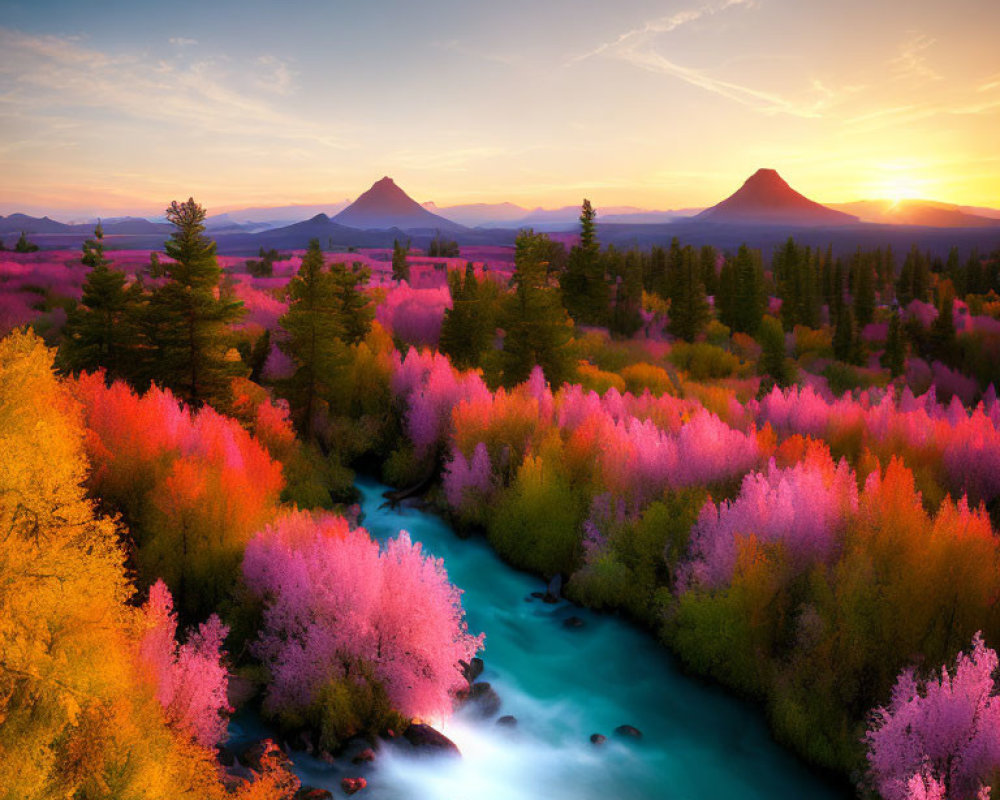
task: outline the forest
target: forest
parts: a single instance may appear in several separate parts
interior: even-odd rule
[[[996,651],[1000,637],[1000,251],[933,254],[887,248],[841,254],[788,241],[776,250],[696,248],[675,240],[644,250],[601,246],[595,211],[585,199],[573,238],[522,230],[513,247],[462,247],[438,234],[426,253],[400,240],[392,249],[261,251],[256,259],[218,255],[199,204],[191,198],[166,210],[174,230],[160,252],[111,250],[99,224],[80,251],[34,249],[26,238],[0,256],[0,745],[0,798],[288,798],[309,796],[283,753],[264,752],[245,774],[226,747],[229,720],[242,705],[254,705],[279,738],[334,757],[356,739],[374,742],[445,719],[469,697],[471,663],[490,641],[468,624],[461,594],[443,564],[404,531],[380,544],[360,519],[356,475],[373,476],[446,519],[462,536],[482,537],[507,563],[547,580],[558,577],[570,602],[641,625],[693,675],[718,683],[761,709],[777,741],[863,798],[981,800],[1000,787],[1000,708]]]

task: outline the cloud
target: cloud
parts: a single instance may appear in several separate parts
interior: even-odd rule
[[[935,44],[936,40],[924,34],[913,32],[899,47],[899,54],[889,62],[896,79],[915,79],[921,81],[939,81],[943,79],[941,75],[930,67],[924,54],[931,46]]]
[[[273,56],[231,65],[220,59],[154,58],[139,52],[110,54],[89,48],[72,38],[49,36],[36,36],[0,27],[0,126],[16,112],[21,125],[31,125],[39,131],[47,131],[53,120],[79,120],[81,108],[143,123],[162,123],[180,126],[188,135],[197,133],[305,143],[322,148],[340,148],[349,146],[346,138],[339,137],[331,126],[319,124],[269,103],[260,90],[276,94],[290,94],[294,76],[286,63]]]
[[[756,0],[723,0],[647,21],[642,25],[622,33],[613,40],[603,43],[591,50],[570,59],[569,65],[594,57],[607,57],[619,59],[644,70],[665,74],[763,113],[770,114],[782,113],[803,117],[819,117],[823,109],[836,101],[837,93],[815,80],[810,90],[815,98],[804,102],[791,100],[776,93],[747,86],[713,76],[708,71],[686,66],[664,56],[654,46],[656,39],[705,18],[719,14],[736,7],[753,8]]]
[[[168,40],[170,44],[180,48],[191,47],[195,46],[199,43],[196,39],[181,37],[172,37]]]

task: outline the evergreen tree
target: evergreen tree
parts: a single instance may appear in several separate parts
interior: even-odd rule
[[[341,368],[346,361],[346,348],[343,341],[345,330],[337,284],[330,272],[324,269],[323,255],[318,239],[312,239],[297,274],[288,285],[289,309],[278,322],[288,335],[278,346],[291,358],[295,366],[295,373],[283,383],[282,392],[289,401],[299,428],[305,438],[311,437],[317,412],[330,395]]]
[[[599,325],[608,322],[610,307],[610,294],[605,271],[605,264],[601,257],[600,246],[597,240],[595,223],[596,213],[588,200],[584,199],[580,214],[581,231],[579,244],[571,249],[565,271],[560,277],[563,302],[574,321],[578,323]]]
[[[14,251],[18,253],[29,253],[39,251],[39,245],[29,242],[24,232],[21,233],[15,245]]]
[[[90,269],[83,285],[81,303],[69,314],[59,355],[60,364],[65,369],[74,373],[85,371],[90,372],[105,368],[110,379],[128,376],[127,354],[134,341],[130,311],[138,299],[138,289],[126,287],[126,273],[111,268],[112,261],[104,255],[103,228],[99,223],[94,231],[94,238],[83,242],[81,262]]]
[[[392,275],[394,280],[399,281],[410,281],[410,268],[407,259],[410,247],[409,240],[405,245],[401,244],[398,240],[394,240],[393,246],[392,263]]]
[[[536,364],[541,366],[548,381],[556,387],[571,377],[574,369],[574,358],[570,346],[572,335],[572,323],[562,305],[557,291],[547,284],[547,262],[543,259],[548,246],[548,237],[528,229],[520,232],[515,242],[515,270],[513,278],[514,293],[506,298],[498,323],[505,333],[502,352],[498,356],[504,385],[511,386],[526,380]]]
[[[719,286],[716,301],[720,321],[733,331],[746,333],[752,335],[756,334],[765,311],[767,299],[763,271],[758,254],[743,244],[739,249],[735,258],[728,256],[724,260],[719,279]]]
[[[707,326],[710,316],[710,312],[696,254],[692,247],[688,246],[682,249],[678,248],[676,257],[672,252],[668,259],[668,266],[670,270],[670,293],[669,330],[671,334],[687,341],[693,341]],[[673,266],[676,258],[677,265]],[[671,251],[675,250],[672,244]]]
[[[148,270],[150,277],[155,278],[163,277],[166,273],[164,268],[160,261],[158,252],[152,251],[151,250]]]
[[[946,364],[954,365],[957,354],[957,338],[953,311],[955,295],[954,289],[949,279],[942,279],[938,287],[938,301],[937,305],[938,315],[930,326],[928,343],[931,355]]]
[[[785,335],[782,325],[776,318],[769,316],[764,316],[759,327],[758,340],[762,347],[762,351],[759,363],[759,372],[779,386],[785,387],[791,383],[791,371],[787,362]]]
[[[898,310],[894,310],[890,319],[886,344],[881,360],[881,365],[888,370],[893,378],[897,377],[902,374],[905,368],[906,347],[901,320]]]
[[[841,303],[838,310],[832,344],[835,358],[846,363],[852,361],[856,353],[855,339],[856,335],[853,309],[845,303]]]
[[[714,247],[710,245],[703,245],[699,252],[699,260],[701,280],[705,288],[706,294],[713,297],[718,293],[719,281],[719,275],[716,268],[718,255]]]
[[[165,245],[165,252],[174,262],[166,266],[167,282],[152,293],[148,307],[149,329],[153,335],[151,372],[156,381],[170,387],[183,399],[194,404],[211,401],[224,405],[228,402],[231,380],[239,371],[239,361],[229,358],[228,326],[243,314],[242,304],[223,291],[220,282],[222,275],[216,256],[216,243],[204,235],[205,210],[192,199],[182,203],[174,201],[167,210],[167,219],[176,228]]]
[[[439,344],[440,351],[448,356],[454,366],[460,369],[467,369],[481,366],[483,354],[491,347],[496,330],[498,290],[493,282],[485,278],[481,281],[477,278],[471,261],[463,273],[456,270],[449,273],[448,280],[453,306],[445,311]]]
[[[431,257],[458,257],[460,254],[460,248],[457,242],[453,240],[447,240],[443,238],[440,232],[436,232],[428,247],[427,255]]]
[[[339,309],[343,322],[344,331],[343,338],[347,344],[358,344],[368,335],[374,319],[375,311],[371,298],[364,290],[370,279],[370,269],[357,261],[350,268],[343,262],[334,262],[330,268],[335,293],[339,303]]]
[[[855,322],[859,329],[873,321],[875,308],[875,276],[870,258],[859,251],[855,258],[852,279],[852,294]]]
[[[639,252],[633,249],[622,255],[616,252],[607,269],[608,274],[615,278],[615,296],[610,325],[611,332],[627,337],[634,335],[642,326],[642,260]]]
[[[644,277],[644,285],[647,291],[657,294],[664,299],[668,298],[667,254],[665,249],[660,246],[655,246],[651,249],[648,269]]]

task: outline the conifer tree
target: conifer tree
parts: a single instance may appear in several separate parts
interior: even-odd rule
[[[675,239],[668,257],[668,265],[670,269],[670,293],[669,330],[672,335],[690,342],[706,327],[710,317],[710,312],[696,254],[693,248],[689,246],[682,249],[676,248],[676,256],[674,252],[676,243]]]
[[[39,246],[33,243],[28,240],[26,234],[22,231],[15,245],[14,251],[18,253],[29,253],[39,251]]]
[[[859,329],[873,321],[875,306],[875,276],[870,258],[859,250],[855,258],[852,273],[852,288],[853,310],[856,324]]]
[[[851,361],[856,351],[855,342],[856,335],[853,309],[845,303],[841,303],[838,310],[832,344],[835,358],[846,363]]]
[[[758,340],[762,347],[762,351],[759,363],[759,372],[763,375],[768,377],[776,384],[783,387],[791,384],[791,377],[786,358],[785,334],[782,325],[776,318],[769,316],[764,316],[759,327]]]
[[[410,247],[409,240],[405,245],[394,239],[393,245],[392,264],[392,275],[394,280],[399,281],[410,281],[410,268],[407,259]]]
[[[632,249],[617,259],[618,265],[614,271],[607,271],[616,278],[614,305],[610,322],[610,331],[630,338],[642,327],[642,261],[638,251]]]
[[[600,246],[596,237],[595,212],[589,200],[584,199],[580,216],[581,231],[579,244],[571,248],[566,269],[560,278],[563,302],[575,322],[586,324],[604,324],[608,321],[610,309],[610,292],[607,282],[604,262],[601,257]]]
[[[445,311],[439,345],[440,351],[448,356],[454,366],[460,369],[467,369],[480,366],[483,353],[489,349],[496,331],[496,321],[498,293],[494,284],[487,279],[480,281],[476,277],[474,268],[471,262],[466,265],[464,275],[457,270],[449,273],[448,280],[453,306]]]
[[[99,222],[94,231],[94,238],[84,241],[81,262],[90,269],[83,286],[81,303],[69,313],[59,356],[60,366],[70,372],[93,371],[106,368],[109,379],[128,376],[127,358],[130,347],[134,342],[134,333],[131,329],[132,311],[138,300],[139,286],[127,287],[125,273],[111,268],[112,261],[104,255],[103,230]]]
[[[167,219],[176,228],[165,245],[165,252],[174,261],[166,266],[167,282],[152,293],[148,308],[154,362],[150,370],[155,381],[168,386],[189,403],[198,404],[211,401],[224,406],[228,401],[231,380],[240,370],[238,360],[228,358],[229,345],[228,326],[243,314],[242,304],[221,290],[222,273],[216,257],[216,243],[205,235],[205,210],[191,198],[183,203],[174,201],[167,210]]]
[[[559,385],[572,376],[574,361],[570,346],[572,335],[572,323],[562,305],[557,290],[547,284],[547,263],[543,257],[548,248],[548,237],[528,229],[519,233],[515,246],[515,272],[513,277],[514,291],[506,300],[498,323],[505,333],[503,347],[499,360],[503,383],[509,387],[527,380],[534,366],[541,366],[546,378],[554,386]]]
[[[364,292],[364,288],[368,283],[371,272],[369,268],[360,263],[356,262],[349,267],[343,262],[334,262],[330,268],[335,294],[338,300],[343,323],[343,339],[348,344],[356,344],[363,340],[370,331],[375,312],[371,298]]]
[[[900,316],[898,310],[894,310],[890,319],[886,344],[881,360],[882,367],[888,369],[893,378],[897,377],[903,373],[905,366],[905,341]]]
[[[953,309],[955,296],[954,289],[950,281],[942,278],[938,288],[938,315],[931,324],[929,332],[929,347],[933,356],[946,364],[953,365],[956,359],[957,339]]]
[[[765,309],[767,300],[762,267],[756,253],[743,244],[739,249],[735,258],[727,256],[723,264],[719,279],[719,286],[716,301],[720,321],[734,331],[754,335],[759,328]]]
[[[337,285],[331,273],[324,269],[323,255],[318,239],[312,239],[297,274],[288,285],[289,309],[278,321],[288,337],[278,345],[295,363],[295,373],[284,383],[283,392],[289,400],[299,428],[307,439],[311,436],[317,411],[328,396],[341,368],[346,361],[346,350],[343,340],[345,329]]]

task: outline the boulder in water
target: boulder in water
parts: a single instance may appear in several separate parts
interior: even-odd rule
[[[619,725],[614,731],[617,736],[637,739],[641,739],[643,735],[641,731],[633,726],[629,725]]]
[[[603,745],[606,741],[606,737],[602,734],[598,733],[594,733],[589,737],[591,743],[597,746]]]
[[[507,727],[512,728],[516,727],[518,723],[517,719],[512,715],[505,715],[496,720],[496,725],[503,727]]]
[[[443,734],[428,725],[420,723],[412,723],[402,734],[413,747],[425,748],[455,755],[461,756],[461,752],[456,744]]]
[[[460,661],[465,679],[471,684],[481,675],[484,669],[484,663],[481,657],[473,657],[470,662]]]
[[[472,684],[469,690],[468,697],[465,703],[471,705],[475,705],[476,709],[481,716],[486,717],[494,716],[499,710],[501,706],[501,699],[489,682],[478,682]]]
[[[367,787],[367,781],[361,777],[349,778],[351,777],[346,777],[341,780],[341,789],[348,795],[352,795],[359,791]]]
[[[355,764],[367,763],[375,760],[375,751],[371,748],[365,748],[352,758],[352,763]]]

